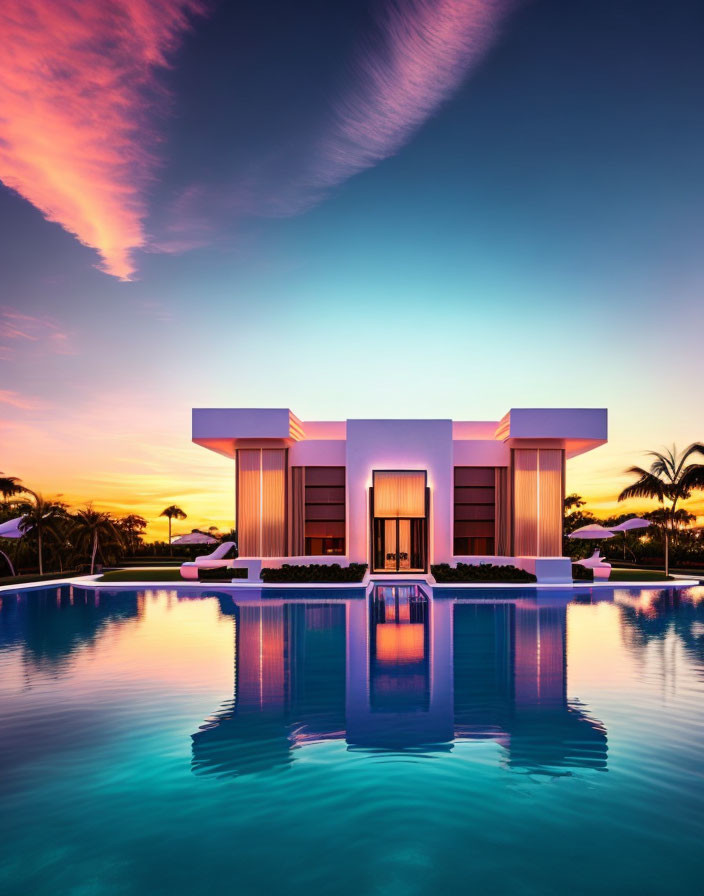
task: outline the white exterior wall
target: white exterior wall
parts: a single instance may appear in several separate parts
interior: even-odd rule
[[[452,420],[348,420],[347,425],[347,476],[346,480],[347,510],[348,555],[350,562],[370,562],[369,488],[372,486],[372,470],[426,470],[430,497],[428,540],[429,564],[449,559],[452,553],[453,465]]]
[[[453,441],[453,466],[467,466],[506,467],[510,466],[510,449],[505,442],[494,440],[473,440],[469,441]]]
[[[289,466],[345,466],[346,460],[345,442],[340,440],[307,440],[295,443],[289,448]]]

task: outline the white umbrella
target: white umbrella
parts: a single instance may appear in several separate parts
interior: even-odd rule
[[[614,537],[614,533],[610,530],[598,524],[592,524],[582,527],[569,534],[569,539],[601,540]],[[594,552],[594,558],[601,555],[598,548]]]
[[[24,517],[19,517],[0,524],[0,538],[17,539],[26,533],[19,527]],[[13,576],[15,575],[14,567],[9,557],[4,551],[0,551],[0,554],[5,557]]]
[[[5,538],[10,538],[14,539],[22,537],[24,532],[20,527],[21,522],[22,524],[23,517],[19,517],[0,524],[0,537]]]
[[[598,524],[591,524],[580,528],[569,534],[569,539],[584,539],[588,540],[605,539],[614,537],[614,532]]]
[[[652,524],[650,520],[635,517],[627,520],[615,526],[611,527],[611,531],[616,532],[624,532],[636,529],[647,528]]]
[[[204,533],[196,531],[192,531],[191,533],[173,539],[172,544],[175,545],[189,545],[210,544],[214,544],[218,542],[218,539],[214,537]]]
[[[641,518],[633,517],[611,528],[614,533],[623,533],[624,560],[626,557],[626,534],[628,531],[647,528],[651,525],[651,521]],[[635,560],[635,555],[631,552]]]

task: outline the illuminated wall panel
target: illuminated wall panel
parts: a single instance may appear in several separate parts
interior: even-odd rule
[[[261,539],[260,534],[261,508],[261,451],[257,449],[242,449],[237,451],[237,526],[239,557],[255,557],[260,556]]]
[[[513,450],[513,510],[514,556],[562,556],[563,483],[564,453],[562,449],[527,448]]]
[[[425,517],[425,499],[426,477],[425,471],[375,471],[373,475],[374,495],[374,514],[378,519],[387,517],[396,518],[400,517],[421,518]]]
[[[286,493],[286,449],[237,449],[237,520],[239,557],[278,557],[286,555],[285,497]]]

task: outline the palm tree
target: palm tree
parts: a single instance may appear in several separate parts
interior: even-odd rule
[[[0,473],[0,493],[4,503],[9,498],[14,497],[26,491],[17,477],[11,476],[6,476]],[[15,576],[15,568],[8,554],[4,551],[0,550],[0,554],[4,557],[9,566],[12,576]]]
[[[24,489],[33,497],[33,503],[21,504],[22,520],[19,525],[20,529],[25,533],[31,532],[37,536],[37,543],[39,575],[43,575],[43,539],[45,532],[50,531],[56,522],[66,517],[66,506],[60,502],[48,501],[38,494],[28,489]]]
[[[618,502],[633,498],[651,498],[663,505],[664,517],[663,533],[664,537],[665,574],[669,576],[669,532],[674,532],[677,519],[677,502],[688,499],[693,490],[704,489],[704,463],[686,463],[695,454],[704,455],[704,443],[693,443],[678,455],[676,448],[662,452],[651,451],[647,454],[655,459],[648,470],[635,465],[625,472],[638,476],[636,481],[622,490],[618,497]],[[664,503],[670,501],[669,507]]]
[[[160,516],[169,518],[169,540],[170,554],[173,555],[173,551],[171,542],[172,524],[172,519],[182,520],[187,518],[186,513],[179,507],[175,505],[170,505],[161,512]]]
[[[23,487],[19,478],[12,476],[6,476],[0,473],[0,495],[6,500],[11,497],[27,492],[28,490]]]
[[[104,544],[109,541],[121,547],[123,540],[115,521],[109,513],[95,510],[89,505],[85,509],[77,511],[73,516],[72,534],[78,548],[90,552],[91,559],[90,574],[94,574],[95,559],[102,542]]]
[[[130,514],[126,516],[116,520],[115,523],[121,533],[125,548],[132,554],[136,553],[142,544],[142,540],[147,524],[147,520],[142,516],[135,514]]]

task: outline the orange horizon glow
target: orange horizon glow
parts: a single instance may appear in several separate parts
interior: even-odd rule
[[[165,507],[175,503],[187,513],[187,519],[173,522],[172,533],[176,535],[216,525],[222,531],[229,531],[235,524],[235,462],[190,443],[187,433],[180,433],[182,444],[176,448],[173,443],[174,435],[167,430],[151,434],[153,441],[129,446],[129,434],[102,431],[85,442],[86,430],[82,427],[71,440],[44,433],[42,442],[37,433],[0,419],[0,440],[3,444],[2,473],[19,477],[26,486],[50,499],[59,499],[75,509],[89,504],[119,516],[136,513],[148,520],[146,541],[167,541],[169,520],[158,516]],[[577,492],[587,501],[584,508],[601,518],[623,513],[638,514],[657,509],[660,505],[654,501],[636,499],[618,503],[617,494],[630,480],[617,469],[608,478],[594,479],[587,471],[579,469],[576,461],[567,461],[567,493]],[[699,493],[680,505],[697,515],[697,524],[704,524],[704,493]],[[20,450],[20,434],[27,438],[21,450],[9,451],[10,444]],[[65,447],[70,442],[83,447],[71,451]],[[54,449],[45,454],[47,444]]]

